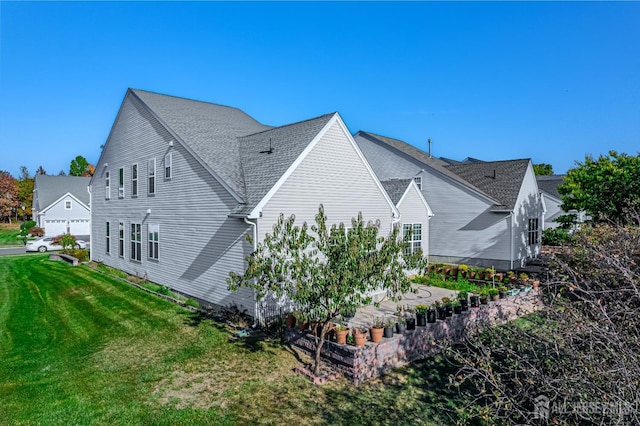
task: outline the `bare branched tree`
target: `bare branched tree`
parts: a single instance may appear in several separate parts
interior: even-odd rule
[[[586,227],[575,235],[574,242],[563,254],[554,257],[549,278],[542,292],[545,308],[538,313],[509,325],[467,337],[461,345],[447,345],[446,350],[451,360],[459,365],[459,371],[452,380],[455,384],[473,385],[475,400],[471,405],[483,407],[476,412],[490,422],[513,424],[640,424],[640,267],[640,228],[633,226],[602,224],[594,227]]]

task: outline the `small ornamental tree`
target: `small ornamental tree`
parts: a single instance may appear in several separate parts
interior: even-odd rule
[[[76,239],[73,235],[66,233],[61,235],[54,238],[53,243],[61,245],[63,249],[63,252],[67,253],[68,252],[75,247],[76,243]]]
[[[271,233],[266,235],[263,242],[259,243],[253,255],[247,258],[248,267],[243,274],[231,272],[227,281],[231,290],[247,287],[256,291],[257,301],[269,296],[285,297],[299,307],[303,321],[316,322],[322,327],[320,333],[316,333],[316,345],[313,370],[315,375],[319,373],[321,352],[329,329],[330,322],[342,312],[355,311],[356,307],[373,303],[370,293],[376,290],[385,290],[392,300],[399,300],[403,293],[414,291],[405,270],[423,267],[425,262],[420,253],[409,256],[403,255],[408,240],[400,238],[399,229],[395,227],[387,237],[378,237],[380,224],[370,222],[365,224],[361,214],[351,222],[351,228],[346,228],[343,224],[328,226],[324,209],[321,204],[314,223],[310,228],[306,222],[299,226],[295,225],[295,217],[280,216]]]

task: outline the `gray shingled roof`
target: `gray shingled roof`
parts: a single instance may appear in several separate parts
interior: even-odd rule
[[[245,185],[246,203],[242,211],[248,213],[263,198],[321,130],[336,113],[331,113],[312,119],[271,129],[258,133],[239,138],[240,156]]]
[[[480,189],[451,171],[447,168],[448,163],[439,158],[431,156],[423,151],[403,141],[387,137],[374,134],[369,132],[359,131],[358,134],[371,140],[376,140],[387,145],[404,154],[418,161],[424,165],[442,174],[464,186],[472,190],[489,198],[492,198],[491,195],[484,192]],[[498,201],[494,199],[493,201]]]
[[[536,176],[537,183],[540,190],[545,192],[561,200],[561,196],[558,191],[558,186],[564,182],[564,175],[545,175],[541,176]]]
[[[237,206],[233,213],[237,215],[245,215],[251,212],[257,204],[268,192],[336,113],[326,114],[316,118],[292,124],[276,127],[263,125],[239,109],[134,89],[129,90],[172,132],[245,202]]]
[[[90,198],[88,190],[88,186],[91,178],[87,177],[63,176],[35,175],[34,191],[38,192],[33,196],[37,198],[38,206],[34,206],[40,211],[48,207],[54,202],[67,193],[70,193],[84,204],[89,206]]]
[[[380,181],[383,187],[389,196],[392,201],[396,206],[406,191],[412,179],[390,179],[392,180]]]
[[[471,163],[445,166],[451,171],[500,202],[500,204],[493,207],[492,210],[500,211],[505,210],[513,210],[529,163],[529,159]]]
[[[244,185],[240,160],[238,137],[260,132],[272,128],[258,122],[240,109],[134,89],[129,90],[136,96],[172,131],[240,197],[244,197]]]

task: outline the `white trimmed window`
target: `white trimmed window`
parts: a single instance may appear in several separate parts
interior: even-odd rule
[[[406,255],[417,253],[422,250],[422,224],[418,223],[413,224],[403,224],[403,239],[410,233],[409,244],[405,248],[405,253]]]
[[[537,218],[530,218],[532,219],[528,219],[528,243],[529,245],[533,245],[538,244],[539,240],[539,219]]]
[[[156,172],[156,162],[155,158],[148,160],[148,194],[155,194]]]
[[[413,178],[417,186],[421,191],[422,189],[422,178],[421,176],[417,176]]]
[[[123,252],[125,251],[124,246],[124,224],[123,222],[119,222],[118,248],[118,253],[120,257],[124,257],[125,253]]]
[[[133,164],[131,168],[131,197],[137,197],[138,195],[138,164]]]
[[[159,224],[148,224],[148,258],[158,260],[159,248]]]
[[[165,172],[164,174],[164,178],[168,180],[172,179],[172,153],[167,153],[164,158],[164,168]]]
[[[124,168],[120,168],[119,170],[118,183],[118,197],[120,198],[124,198]]]
[[[106,254],[110,254],[110,223],[108,222],[106,222],[105,234],[106,238],[106,243],[105,250]]]
[[[110,173],[111,172],[107,171],[105,173],[105,199],[110,199]]]
[[[137,223],[133,223],[129,226],[131,226],[130,242],[131,245],[130,250],[130,259],[136,261],[141,261],[141,224]]]
[[[65,210],[71,210],[72,208],[72,201],[70,200],[65,200]]]

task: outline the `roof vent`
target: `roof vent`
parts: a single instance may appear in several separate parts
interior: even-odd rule
[[[432,158],[432,140],[430,137],[428,140],[428,146],[429,146],[428,150],[429,158]]]
[[[496,170],[494,169],[493,171],[493,175],[486,175],[485,177],[493,179],[496,179]]]
[[[269,140],[269,148],[270,149],[261,151],[258,153],[262,153],[271,154],[273,152],[272,143],[271,137]]]

